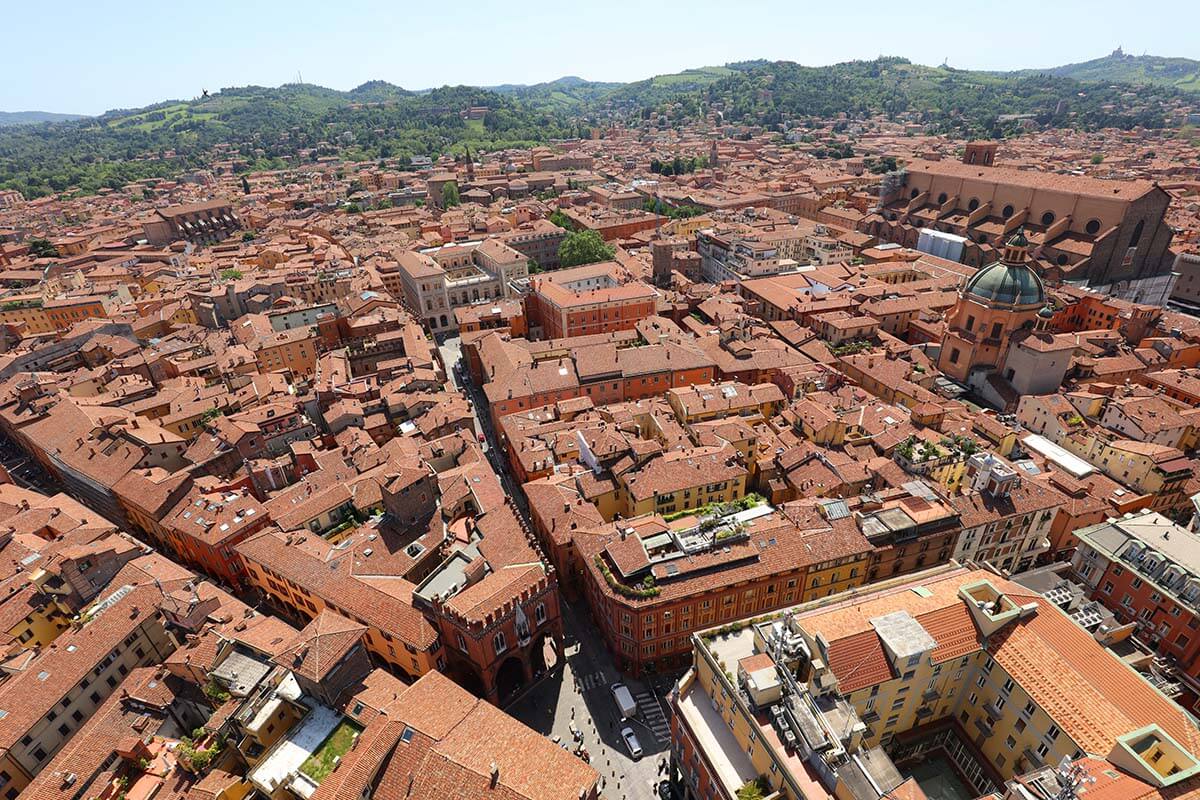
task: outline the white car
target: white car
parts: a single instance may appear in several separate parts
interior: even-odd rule
[[[621,729],[621,735],[631,755],[635,759],[640,759],[643,754],[643,750],[637,738],[635,733],[631,727],[626,726]]]

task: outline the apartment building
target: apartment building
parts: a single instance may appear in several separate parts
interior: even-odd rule
[[[107,295],[87,295],[81,296],[46,299],[41,303],[41,311],[49,325],[55,330],[66,330],[79,321],[94,318],[107,318],[118,304]]]
[[[649,514],[672,514],[694,510],[708,505],[733,503],[747,494],[750,475],[748,467],[735,448],[725,445],[671,451],[655,457],[636,468],[617,475],[614,493],[616,502],[612,505],[624,519]],[[597,505],[602,508],[610,504],[597,497]]]
[[[633,330],[639,321],[656,313],[659,294],[654,288],[639,281],[630,280],[624,268],[615,262],[602,262],[535,276],[530,282],[530,293],[526,299],[531,328],[540,329],[540,339],[555,339],[607,333],[623,330]]]
[[[270,524],[272,518],[264,505],[245,491],[207,491],[196,486],[179,500],[176,506],[167,513],[160,523],[164,541],[183,563],[193,566],[227,586],[238,587],[242,585],[241,561],[236,552],[237,544]]]
[[[557,269],[561,264],[558,253],[560,245],[567,235],[566,230],[544,219],[536,219],[521,224],[509,231],[500,234],[498,238],[509,247],[537,263],[538,267],[543,271]]]
[[[991,453],[977,453],[968,459],[963,492],[949,499],[958,514],[961,530],[952,557],[960,562],[971,561],[990,564],[1006,573],[1020,572],[1033,565],[1038,556],[1050,548],[1049,534],[1058,510],[1066,499],[1049,484],[1030,480],[1009,463]]]
[[[288,330],[282,330],[256,338],[249,343],[260,373],[287,372],[299,378],[306,378],[314,375],[320,351],[320,337],[314,328],[295,328]]]
[[[1076,531],[1078,542],[1071,564],[1074,572],[1090,590],[1092,598],[1101,602],[1123,623],[1136,625],[1136,639],[1168,661],[1170,673],[1186,685],[1193,695],[1200,695],[1200,536],[1153,511],[1142,511],[1123,515]]]
[[[302,619],[312,619],[323,610],[328,609],[365,626],[367,646],[373,656],[401,674],[416,678],[431,670],[445,668],[443,645],[436,629],[412,603],[412,594],[415,584],[403,577],[373,580],[369,573],[362,574],[351,555],[357,553],[360,561],[373,555],[372,542],[357,538],[334,544],[316,535],[300,532],[288,533],[268,529],[237,544],[236,550],[243,562],[246,584],[261,592],[274,605]],[[437,541],[421,539],[420,547],[414,549],[414,565],[420,564],[419,556],[437,553]]]
[[[768,239],[758,239],[719,230],[704,230],[697,234],[697,248],[702,259],[701,270],[706,279],[715,283],[728,280],[740,283],[747,280],[796,271],[800,265],[793,259],[781,255],[779,242]]]
[[[1114,781],[1123,777],[1162,793],[1113,796],[1177,796],[1200,785],[1200,732],[1186,712],[1159,693],[1052,602],[990,572],[949,566],[798,607],[771,619],[694,633],[693,665],[672,692],[672,780],[686,798],[734,797],[743,785],[758,778],[787,797],[888,797],[921,795],[898,788],[919,774],[951,775],[966,796],[1000,792],[1008,781],[1050,765],[1090,758],[1104,762]]]
[[[870,544],[849,518],[827,522],[814,513],[792,512],[761,504],[743,510],[669,521],[653,516],[615,522],[604,529],[590,524],[573,536],[582,566],[584,591],[596,621],[620,669],[635,674],[677,668],[689,658],[691,632],[768,612],[809,599],[841,592],[865,583]],[[553,509],[534,510],[535,519],[550,520]],[[538,531],[553,538],[557,531]]]
[[[164,626],[162,616],[156,604],[162,593],[152,585],[125,584],[117,581],[91,606],[83,612],[76,627],[61,634],[52,646],[33,658],[24,669],[0,686],[0,790],[4,798],[14,798],[118,687],[132,669],[162,662],[177,646]]]

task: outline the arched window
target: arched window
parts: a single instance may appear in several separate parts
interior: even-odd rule
[[[912,189],[912,190],[910,194],[910,199],[914,199],[920,194],[920,190],[916,188]]]
[[[1015,210],[1011,204],[1005,206],[1002,211],[1002,216],[1007,219],[1013,215]]]
[[[1085,227],[1085,231],[1090,235],[1095,235],[1100,230],[1101,222],[1097,219],[1093,219],[1088,221]]]
[[[948,194],[943,192],[939,194],[937,203],[940,205],[943,204],[948,200]]]
[[[977,198],[972,198],[969,202],[967,207],[968,211],[972,212],[979,208],[980,202]]]
[[[1049,227],[1054,222],[1056,218],[1055,214],[1051,211],[1047,211],[1042,215],[1041,220],[1042,225]]]
[[[1136,248],[1138,245],[1144,229],[1144,220],[1140,220],[1135,227],[1132,237],[1131,236],[1129,247]]]
[[[1063,266],[1067,264],[1068,258],[1066,254],[1058,254],[1056,261],[1059,266]]]

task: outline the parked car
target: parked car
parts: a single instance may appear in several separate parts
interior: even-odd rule
[[[637,738],[635,733],[631,727],[626,726],[621,729],[621,735],[633,759],[640,759],[643,754],[643,750]]]

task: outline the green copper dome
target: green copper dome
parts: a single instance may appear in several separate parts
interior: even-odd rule
[[[988,304],[1011,306],[1042,306],[1045,302],[1045,294],[1042,281],[1035,271],[1025,264],[1006,263],[1002,261],[991,264],[979,270],[966,284],[964,293]]]

